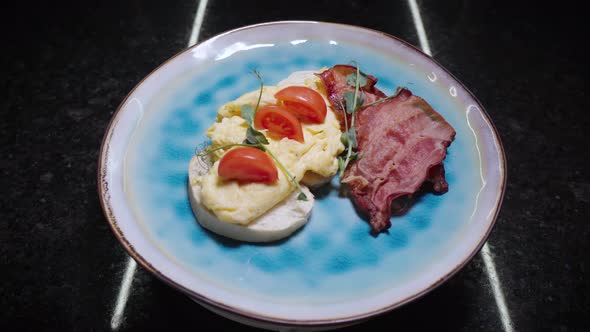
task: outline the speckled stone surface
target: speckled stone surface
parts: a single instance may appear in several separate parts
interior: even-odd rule
[[[0,136],[2,153],[0,248],[0,330],[120,331],[173,330],[190,327],[200,330],[252,329],[211,313],[138,267],[132,275],[126,307],[117,309],[117,299],[129,259],[103,218],[96,190],[96,167],[101,138],[113,112],[131,88],[162,62],[187,46],[198,1],[106,1],[101,4],[71,1],[59,3],[28,3],[3,10],[6,36],[0,58],[2,63]],[[421,299],[392,312],[346,330],[539,331],[590,331],[589,228],[590,212],[590,162],[586,133],[590,127],[589,104],[585,86],[588,75],[587,54],[582,51],[584,18],[582,10],[565,6],[541,5],[537,2],[453,1],[418,1],[433,56],[472,90],[489,112],[503,140],[508,162],[508,186],[499,219],[488,242],[490,256],[479,255],[451,280]],[[326,1],[301,1],[295,6],[260,0],[255,5],[224,0],[209,0],[199,39],[247,24],[286,19],[324,20],[376,28],[420,46],[408,1],[353,1],[337,4]],[[504,312],[490,281],[490,261],[494,263],[506,307]]]

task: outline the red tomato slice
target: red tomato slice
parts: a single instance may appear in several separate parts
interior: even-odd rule
[[[326,104],[323,98],[319,93],[312,89],[304,86],[291,86],[281,90],[275,94],[275,98],[283,103],[287,110],[293,113],[304,122],[315,123],[323,123],[325,119],[327,112]]]
[[[234,180],[242,182],[275,182],[278,178],[278,173],[277,168],[272,159],[267,153],[256,148],[250,147],[236,147],[226,152],[222,157],[219,163],[218,169],[218,173],[221,178],[225,180]]]
[[[254,120],[254,125],[256,129],[268,129],[269,136],[276,138],[281,138],[286,137],[300,142],[304,142],[304,138],[301,124],[297,117],[287,111],[284,107],[271,105],[267,105],[259,108],[256,112]]]

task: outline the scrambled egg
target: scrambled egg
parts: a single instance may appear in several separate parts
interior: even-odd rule
[[[279,177],[278,181],[272,184],[258,183],[241,184],[235,181],[225,181],[218,176],[219,159],[225,151],[219,150],[213,153],[214,163],[208,173],[197,179],[202,187],[201,202],[220,220],[231,223],[246,225],[262,215],[289,196],[297,188],[277,166]],[[326,118],[323,124],[303,124],[304,143],[285,138],[279,140],[268,137],[265,130],[262,130],[269,142],[267,147],[298,181],[311,174],[315,176],[328,177],[334,176],[338,169],[337,156],[345,149],[340,140],[341,133],[339,121],[329,106]],[[242,143],[246,136],[248,124],[241,116],[241,108],[245,103],[255,107],[260,91],[256,90],[225,104],[219,108],[216,122],[207,131],[207,136],[211,139],[213,148],[228,144]],[[324,98],[327,105],[329,105],[322,83],[312,72],[298,72],[275,86],[264,87],[260,106],[277,103],[274,94],[283,88],[293,85],[305,85],[319,92]]]

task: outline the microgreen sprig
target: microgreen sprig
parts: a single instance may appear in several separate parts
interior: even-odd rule
[[[346,79],[348,84],[355,86],[354,92],[350,91],[345,92],[343,96],[344,104],[340,102],[341,108],[347,113],[351,115],[350,124],[348,123],[347,116],[344,116],[345,124],[345,130],[341,136],[341,140],[345,147],[344,155],[338,156],[339,176],[342,179],[343,174],[349,163],[354,160],[358,159],[358,153],[355,151],[358,146],[354,124],[356,111],[361,108],[364,101],[364,96],[359,87],[366,85],[367,79],[365,75],[361,73],[358,65],[355,61],[356,72],[348,75]]]
[[[263,78],[257,70],[253,70],[253,74],[256,76],[259,81],[260,85],[260,91],[257,102],[255,107],[251,106],[252,105],[246,104],[242,105],[241,110],[241,115],[253,130],[253,123],[256,111],[258,110],[263,92],[264,83]],[[264,143],[267,144],[269,143]]]

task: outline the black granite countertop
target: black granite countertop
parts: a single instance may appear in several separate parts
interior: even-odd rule
[[[98,152],[108,121],[125,96],[143,77],[168,58],[187,47],[199,2],[195,1],[104,1],[29,2],[3,9],[2,86],[0,133],[2,154],[0,245],[0,330],[118,331],[255,329],[214,315],[139,267],[129,273],[130,259],[108,226],[99,203],[96,179]],[[543,5],[536,1],[417,1],[433,56],[477,95],[496,125],[506,150],[509,177],[504,202],[485,255],[480,253],[456,276],[426,296],[399,309],[345,330],[506,331],[590,331],[590,226],[590,152],[585,131],[590,129],[590,104],[587,92],[588,73],[584,11],[567,3]],[[300,1],[296,2],[208,0],[199,32],[200,41],[232,28],[260,22],[291,19],[318,20],[360,25],[393,34],[419,47],[420,43],[408,1]],[[130,291],[123,307],[116,308],[117,298],[124,287]],[[122,286],[126,270],[130,283]]]

